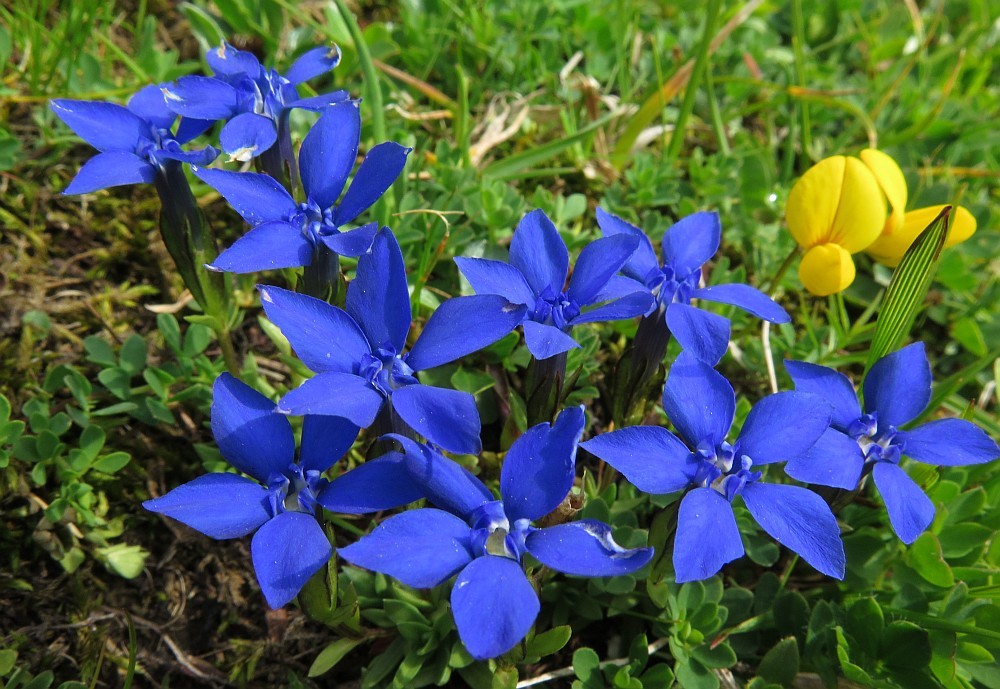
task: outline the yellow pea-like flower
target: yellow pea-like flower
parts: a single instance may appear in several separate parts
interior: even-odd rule
[[[865,249],[876,260],[890,267],[895,267],[920,233],[934,220],[944,207],[940,205],[905,211],[908,193],[904,176],[896,162],[885,153],[872,149],[865,149],[859,154],[862,160],[872,171],[889,202],[891,212],[879,237]],[[977,230],[976,220],[968,210],[961,206],[953,208],[949,221],[949,233],[944,246],[949,247],[966,240]]]
[[[799,267],[799,277],[806,289],[817,296],[826,296],[846,289],[854,280],[855,268],[851,254],[864,250],[882,234],[886,216],[885,195],[874,173],[861,159],[834,155],[817,163],[798,180],[790,192],[786,209],[786,220],[791,234],[806,251]]]

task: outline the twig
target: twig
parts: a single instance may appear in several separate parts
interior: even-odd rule
[[[770,340],[770,329],[771,323],[765,320],[763,324],[761,336],[770,385],[773,393],[778,393],[778,385]]]

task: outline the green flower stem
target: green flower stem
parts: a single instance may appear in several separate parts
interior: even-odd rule
[[[793,31],[792,42],[796,79],[799,86],[806,86],[804,48],[805,34],[801,0],[792,0],[792,11]],[[807,158],[811,158],[812,145],[811,136],[811,121],[808,103],[803,101],[799,103],[799,110],[801,118],[801,136],[802,152]]]
[[[697,89],[702,79],[709,61],[712,40],[715,36],[716,29],[721,7],[721,0],[709,0],[705,15],[705,25],[693,69],[675,125],[666,156],[668,162],[674,162],[679,155],[685,136],[686,124],[693,110]]]

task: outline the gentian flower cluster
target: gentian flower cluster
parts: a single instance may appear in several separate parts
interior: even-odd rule
[[[147,509],[173,518],[217,540],[252,535],[253,568],[269,606],[289,604],[334,554],[322,511],[359,515],[398,508],[425,498],[432,505],[394,514],[338,553],[343,559],[418,588],[436,587],[455,577],[450,600],[459,636],[476,659],[497,658],[526,638],[540,610],[532,563],[573,576],[603,577],[635,573],[652,559],[652,548],[623,548],[599,520],[558,521],[575,480],[577,448],[582,446],[648,494],[681,493],[672,556],[676,583],[705,579],[745,553],[733,506],[738,497],[762,529],[825,575],[844,578],[845,554],[837,521],[824,499],[807,488],[764,480],[763,466],[784,462],[786,474],[799,481],[851,490],[871,472],[897,536],[909,544],[931,523],[935,507],[899,465],[902,457],[945,466],[985,463],[1000,455],[997,444],[969,421],[944,419],[909,427],[930,402],[931,372],[922,344],[910,345],[877,361],[865,380],[863,409],[851,382],[839,372],[803,361],[785,363],[797,389],[765,396],[752,407],[735,439],[736,394],[729,382],[713,368],[728,350],[730,320],[694,306],[695,299],[736,306],[771,323],[788,323],[790,315],[766,294],[745,284],[704,285],[704,268],[721,246],[719,215],[702,211],[682,219],[665,233],[660,257],[641,229],[599,208],[596,219],[604,236],[585,245],[571,273],[569,249],[541,209],[526,214],[513,234],[509,262],[460,257],[454,260],[477,294],[444,300],[412,339],[413,317],[403,253],[391,229],[372,223],[348,230],[399,178],[411,149],[389,141],[372,147],[348,184],[360,146],[360,106],[343,91],[300,99],[296,86],[337,66],[340,50],[320,47],[306,53],[283,75],[225,43],[206,56],[215,76],[191,76],[140,90],[127,105],[54,100],[51,110],[100,152],[84,165],[65,193],[83,193],[122,184],[155,182],[163,203],[168,248],[208,318],[224,325],[235,312],[210,294],[225,276],[204,272],[205,228],[181,164],[218,191],[252,228],[207,266],[214,271],[245,273],[278,268],[305,268],[298,292],[258,284],[263,309],[313,376],[274,402],[227,373],[215,380],[210,425],[222,455],[237,472],[203,475],[143,504]],[[616,382],[615,393],[645,405],[647,384],[662,362],[671,334],[684,348],[667,375],[661,405],[677,434],[658,426],[625,426],[581,442],[586,423],[583,407],[564,408],[553,423],[532,424],[503,454],[498,497],[482,481],[442,452],[477,455],[483,450],[479,412],[473,394],[424,384],[420,374],[490,346],[520,326],[532,358],[525,381],[526,417],[551,419],[562,404],[561,387],[576,325],[642,317],[632,347],[634,366]],[[818,295],[843,290],[854,277],[853,253],[867,249],[885,263],[895,262],[934,208],[904,214],[907,188],[897,165],[881,152],[863,151],[860,160],[839,156],[819,162],[795,185],[788,202],[788,227],[807,252],[799,269],[804,285]],[[181,148],[222,120],[220,143],[231,160],[256,160],[257,173],[206,168],[219,154],[214,148]],[[331,479],[330,470],[353,446],[363,427],[373,448],[396,447]],[[295,158],[288,129],[288,112],[295,107],[320,113]],[[336,301],[341,256],[357,257],[357,266],[342,303]],[[949,242],[961,241],[975,230],[959,208]],[[289,415],[304,416],[298,452]]]
[[[798,390],[822,396],[832,405],[834,411],[829,428],[813,448],[788,463],[787,474],[800,481],[853,490],[863,475],[870,472],[886,507],[893,530],[903,542],[910,544],[931,524],[935,511],[933,503],[899,465],[901,458],[907,456],[919,462],[943,466],[957,466],[986,463],[1000,457],[1000,447],[981,429],[969,421],[953,418],[936,420],[907,429],[903,428],[924,411],[931,398],[932,372],[922,343],[914,343],[884,357],[873,365],[864,382],[864,412],[849,378],[834,370],[808,362],[786,361],[785,365]]]
[[[700,580],[714,575],[724,565],[745,553],[731,504],[738,495],[761,527],[779,542],[801,555],[806,561],[828,576],[844,578],[845,556],[837,521],[821,497],[805,488],[761,482],[762,474],[756,467],[791,460],[810,449],[827,429],[831,416],[830,405],[820,396],[798,392],[780,392],[764,398],[753,407],[735,441],[726,440],[735,417],[735,391],[722,375],[692,355],[684,353],[672,365],[663,396],[663,408],[681,437],[657,426],[635,426],[607,432],[580,445],[622,473],[624,477],[645,493],[664,494],[686,490],[679,509],[673,560],[677,582]]]
[[[412,477],[435,507],[407,511],[386,519],[367,536],[338,552],[346,561],[390,575],[415,588],[432,588],[457,575],[451,594],[452,611],[461,639],[472,656],[483,660],[504,654],[528,633],[540,609],[538,597],[523,569],[523,555],[528,554],[555,571],[581,576],[610,576],[632,573],[648,563],[652,556],[652,548],[624,549],[612,539],[610,526],[594,520],[575,521],[540,529],[531,524],[554,511],[564,501],[574,482],[576,449],[585,424],[582,407],[562,410],[553,426],[545,423],[533,427],[513,443],[504,460],[500,478],[500,500],[473,475],[432,448],[399,436]]]

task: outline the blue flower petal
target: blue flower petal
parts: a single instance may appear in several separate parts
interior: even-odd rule
[[[644,492],[654,494],[667,494],[687,488],[693,475],[688,463],[692,453],[685,444],[666,429],[653,426],[631,426],[604,433],[582,443],[582,447],[617,470],[630,482]]]
[[[296,416],[313,414],[343,417],[359,427],[366,428],[372,424],[386,399],[363,378],[349,373],[335,372],[326,372],[318,374],[287,394],[279,402],[277,408],[278,413]]]
[[[577,259],[567,290],[567,297],[581,306],[589,305],[595,301],[597,296],[614,274],[618,272],[626,261],[635,251],[640,242],[635,236],[620,234],[594,240],[584,248]]]
[[[393,142],[385,142],[377,145],[368,151],[343,199],[335,211],[335,219],[338,225],[349,223],[371,207],[397,179],[403,170],[408,156],[412,149]]]
[[[270,149],[277,139],[277,133],[274,121],[267,117],[255,113],[247,112],[237,115],[227,122],[220,133],[219,143],[222,149],[229,157],[230,162],[235,161],[246,162]]]
[[[373,347],[380,347],[389,342],[398,353],[403,350],[411,321],[410,303],[403,257],[396,239],[388,228],[383,228],[376,235],[368,253],[359,258],[356,270],[356,276],[349,286],[346,299],[346,309],[360,327]]]
[[[701,268],[718,250],[721,237],[721,226],[719,216],[717,212],[698,212],[681,219],[666,232],[662,244],[664,265],[671,266],[681,279]]]
[[[627,235],[635,237],[639,240],[636,250],[626,262],[621,271],[630,277],[643,282],[652,271],[660,269],[660,265],[653,247],[648,237],[641,229],[615,215],[608,213],[598,206],[596,214],[598,224],[604,236]]]
[[[157,161],[166,160],[174,160],[192,165],[199,166],[207,165],[214,161],[219,155],[219,151],[210,146],[200,149],[188,150],[184,150],[175,142],[168,142],[168,147],[157,150],[152,154]]]
[[[182,116],[202,120],[227,120],[240,110],[240,97],[238,91],[228,83],[212,77],[190,75],[181,77],[173,84],[166,87],[163,90],[168,108]]]
[[[653,548],[626,549],[620,546],[614,540],[609,526],[597,520],[582,520],[533,531],[526,537],[526,548],[540,562],[554,570],[567,574],[581,576],[614,576],[632,573],[647,564],[653,556]]]
[[[319,299],[271,286],[259,285],[262,305],[268,318],[279,327],[301,360],[312,370],[318,372],[329,372],[354,373],[363,356],[371,352],[368,341],[358,324],[344,311]]]
[[[303,53],[292,65],[284,75],[287,80],[295,86],[332,70],[339,64],[341,57],[340,49],[336,45],[331,46],[319,46]]]
[[[313,470],[324,472],[332,466],[350,450],[359,433],[359,427],[348,420],[340,417],[311,415],[304,418],[300,443],[299,464],[305,470]]]
[[[251,555],[258,582],[269,606],[273,609],[280,608],[292,601],[306,583],[333,555],[333,549],[320,525],[312,515],[300,512],[282,512],[262,526],[253,537],[251,544]]]
[[[462,466],[446,458],[435,450],[401,435],[391,434],[387,436],[401,444],[406,459],[408,469],[430,503],[467,521],[472,512],[484,504],[495,500],[494,496],[482,482]]]
[[[554,326],[526,320],[523,324],[525,343],[534,358],[540,360],[546,359],[580,346],[571,336]]]
[[[416,372],[449,363],[492,344],[508,334],[520,323],[527,311],[524,305],[511,303],[504,297],[497,295],[472,295],[452,298],[442,303],[430,317],[412,348],[406,361]]]
[[[160,129],[169,130],[178,116],[167,108],[161,85],[157,84],[151,84],[142,88],[128,100],[127,109],[142,119]]]
[[[338,90],[338,91],[326,93],[321,95],[294,100],[285,104],[286,110],[291,109],[303,109],[316,112],[321,112],[326,108],[332,105],[345,101],[350,100],[350,95],[348,91],[344,90]]]
[[[663,396],[664,410],[682,438],[693,448],[703,441],[709,441],[715,447],[726,438],[733,421],[735,410],[735,393],[727,380],[710,366],[688,354],[682,353],[672,365],[667,378]]]
[[[504,459],[500,479],[500,485],[505,514],[512,523],[519,519],[537,520],[555,510],[562,502],[572,487],[575,475],[575,463],[577,446],[584,430],[585,416],[582,406],[563,409],[553,425],[544,422],[529,429],[513,443]]]
[[[670,303],[666,309],[666,320],[671,333],[680,344],[684,351],[690,352],[700,360],[713,365],[717,364],[727,350],[730,337],[730,321],[726,318],[689,305],[678,303]]]
[[[510,247],[510,263],[522,273],[535,294],[541,294],[547,287],[557,294],[562,293],[569,267],[569,255],[566,246],[552,222],[542,210],[533,210],[524,216],[515,230]]]
[[[444,582],[472,561],[468,546],[470,527],[459,518],[442,510],[426,508],[403,512],[390,517],[377,526],[371,533],[345,548],[337,549],[341,558],[357,566],[392,576],[407,585],[417,588],[432,588]]]
[[[470,655],[479,660],[494,658],[508,651],[527,635],[537,616],[540,606],[537,595],[516,560],[488,555],[474,560],[460,572],[452,589],[451,604],[458,633]]]
[[[737,456],[748,455],[755,465],[786,461],[802,454],[812,448],[828,428],[831,420],[832,406],[821,397],[810,393],[786,391],[766,396],[754,405],[743,424],[736,446]]]
[[[935,513],[934,504],[904,470],[897,465],[886,462],[876,462],[872,472],[875,484],[885,504],[893,530],[904,543],[909,544],[914,542],[933,520]]]
[[[144,509],[170,517],[214,539],[226,539],[243,537],[253,532],[271,517],[268,507],[268,493],[264,487],[247,478],[229,473],[212,473],[197,478],[172,490],[163,496],[143,502]]]
[[[215,120],[200,120],[195,118],[183,117],[178,125],[175,137],[175,140],[180,144],[185,144],[189,142],[202,134],[214,125]]]
[[[831,424],[845,432],[850,425],[861,417],[862,413],[854,387],[848,378],[838,371],[822,366],[810,363],[792,360],[784,360],[785,367],[793,381],[796,391],[820,395],[832,405],[834,410]]]
[[[653,297],[644,287],[640,286],[640,290],[633,292],[604,305],[585,311],[571,321],[572,325],[577,325],[586,323],[628,319],[645,314],[650,311],[654,303]]]
[[[304,139],[299,154],[299,165],[303,187],[307,196],[321,208],[326,209],[334,205],[340,196],[347,178],[353,168],[356,161],[360,137],[361,123],[358,102],[345,101],[327,107]]]
[[[611,277],[607,284],[601,290],[594,299],[594,303],[597,303],[616,300],[638,293],[650,294],[644,283],[638,280],[622,275],[616,275]],[[650,297],[650,308],[654,302]]]
[[[234,75],[245,74],[254,79],[258,77],[261,71],[261,65],[259,61],[251,52],[238,50],[228,43],[223,42],[220,46],[207,51],[205,55],[206,60],[215,74],[230,76]]]
[[[516,268],[505,262],[490,259],[463,257],[455,257],[455,261],[461,273],[469,282],[475,292],[480,295],[491,294],[503,296],[510,302],[530,306],[534,305],[536,298],[524,277]]]
[[[903,453],[920,462],[943,466],[957,466],[986,463],[1000,458],[1000,447],[979,427],[968,421],[955,418],[948,418],[929,422],[909,431],[900,432],[898,438],[903,444]]]
[[[872,366],[863,384],[865,408],[868,412],[877,411],[878,430],[885,430],[890,426],[899,427],[912,420],[926,408],[931,396],[932,374],[923,343],[917,342],[885,356]]]
[[[291,427],[287,419],[275,413],[275,404],[263,395],[230,374],[222,373],[213,384],[213,397],[211,411],[211,424],[213,435],[222,455],[233,467],[263,483],[267,482],[270,474],[283,472],[295,460],[295,443]]]
[[[816,493],[802,487],[754,482],[745,485],[742,494],[746,506],[760,526],[777,541],[797,553],[818,571],[838,579],[844,579],[846,559],[837,521],[826,502]]]
[[[197,167],[192,167],[192,172],[200,179],[218,191],[241,216],[252,226],[271,221],[286,220],[289,214],[296,206],[294,200],[282,186],[270,176],[257,173],[230,171]]]
[[[357,257],[366,253],[370,250],[378,230],[378,222],[373,222],[348,231],[342,231],[335,234],[321,236],[322,242],[333,252],[342,256]]]
[[[696,290],[692,295],[696,298],[736,306],[760,318],[776,324],[789,323],[791,319],[787,312],[772,299],[756,288],[743,284],[722,284]]]
[[[100,151],[123,151],[134,152],[141,140],[150,137],[152,133],[149,124],[125,107],[114,103],[57,99],[50,102],[50,109],[83,140]]]
[[[706,579],[717,573],[723,565],[744,555],[744,549],[731,505],[722,495],[710,488],[695,488],[685,495],[680,504],[673,556],[676,583],[681,583]]]
[[[156,174],[156,168],[146,160],[132,153],[124,151],[107,151],[91,157],[81,168],[63,193],[67,195],[82,194],[116,186],[154,182]]]
[[[393,409],[411,428],[431,442],[451,452],[470,454],[478,454],[482,448],[480,437],[481,425],[474,397],[470,393],[418,384],[413,384],[394,390],[391,399]]]
[[[413,479],[408,469],[405,456],[396,452],[391,452],[383,456],[360,465],[336,478],[318,495],[318,502],[325,508],[334,512],[349,514],[363,514],[392,509],[414,502],[424,497],[423,491]]]
[[[265,222],[253,228],[222,253],[208,266],[211,270],[236,273],[250,273],[266,270],[305,266],[312,262],[313,254],[312,244],[305,238],[297,227],[283,220]]]
[[[849,490],[853,490],[857,485],[861,475],[864,463],[864,456],[857,442],[848,436],[833,428],[828,428],[813,447],[797,457],[791,459],[785,467],[786,474],[799,481]]]

